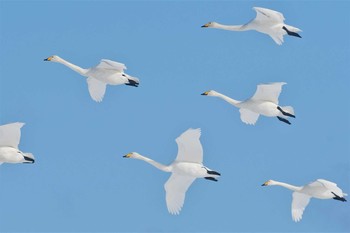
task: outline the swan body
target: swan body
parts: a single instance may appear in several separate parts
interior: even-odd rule
[[[137,87],[139,84],[139,79],[138,79],[127,74],[123,71],[127,68],[124,64],[106,59],[102,59],[98,65],[87,69],[82,68],[71,63],[63,59],[56,55],[44,59],[44,61],[58,62],[70,68],[78,73],[83,76],[87,78],[88,87],[91,98],[97,102],[101,102],[104,96],[107,84],[112,85],[119,85],[123,84]]]
[[[244,123],[254,125],[258,119],[260,114],[269,117],[277,117],[279,120],[288,124],[292,124],[285,118],[291,117],[295,118],[294,114],[294,110],[291,106],[287,106],[281,107],[278,103],[278,99],[282,89],[282,86],[287,83],[281,82],[276,82],[278,83],[262,84],[258,85],[255,94],[251,98],[244,101],[239,101],[231,98],[213,90],[202,93],[201,95],[218,97],[235,106],[240,109],[240,118]]]
[[[0,164],[5,163],[34,163],[34,156],[30,153],[24,153],[18,149],[19,141],[20,143],[21,132],[20,130],[24,123],[22,123],[16,122],[18,123],[13,123],[0,126]]]
[[[262,186],[278,185],[284,187],[293,191],[292,210],[291,209],[292,218],[295,222],[299,222],[302,218],[303,213],[311,198],[326,199],[333,199],[345,202],[347,200],[343,197],[348,195],[342,191],[335,183],[322,179],[318,179],[304,186],[295,186],[285,183],[272,180],[266,181]]]
[[[200,129],[188,129],[176,139],[178,147],[178,153],[174,162],[169,165],[164,165],[135,152],[130,153],[124,156],[126,158],[132,158],[142,160],[150,164],[163,171],[172,173],[170,177],[164,186],[166,193],[166,200],[168,211],[172,214],[179,214],[183,206],[187,190],[196,178],[204,178],[209,180],[216,181],[220,174],[206,167],[202,164],[203,160],[203,150],[199,139],[201,134]]]
[[[301,36],[296,32],[301,32],[300,29],[283,23],[285,19],[282,13],[272,10],[264,8],[258,7],[253,7],[257,14],[255,18],[249,22],[243,25],[225,25],[215,22],[209,22],[201,27],[206,27],[215,28],[234,31],[240,31],[255,30],[262,33],[269,35],[279,46],[284,42],[283,36],[287,34],[293,36],[301,38]]]

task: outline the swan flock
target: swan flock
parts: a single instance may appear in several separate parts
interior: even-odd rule
[[[127,158],[141,160],[165,172],[172,173],[164,185],[166,206],[169,213],[175,215],[180,214],[185,202],[186,194],[192,184],[196,179],[201,178],[216,182],[222,174],[203,165],[203,148],[200,140],[201,134],[201,129],[189,128],[176,139],[178,150],[175,160],[169,165],[162,164],[136,152],[131,152],[122,157]],[[214,90],[205,91],[201,95],[219,98],[239,109],[241,121],[246,124],[255,125],[261,115],[268,117],[275,117],[281,122],[291,125],[290,118],[296,118],[293,106],[280,106],[279,97],[286,82],[272,82],[257,85],[254,95],[245,100],[237,100]],[[106,59],[101,59],[98,65],[88,68],[82,68],[56,55],[48,57],[43,61],[59,63],[71,69],[85,78],[90,96],[95,102],[101,102],[105,96],[107,85],[123,85],[138,87],[140,83],[139,79],[126,73],[126,64]],[[270,36],[276,44],[283,45],[285,35],[300,38],[301,29],[284,23],[285,19],[282,13],[269,9],[255,6],[256,17],[247,23],[240,25],[226,25],[215,22],[205,23],[201,28],[214,28],[232,31],[244,31],[253,30]],[[312,198],[323,199],[331,199],[346,202],[345,196],[348,196],[334,183],[324,179],[318,179],[303,186],[296,186],[286,183],[273,180],[266,181],[262,186],[280,186],[293,191],[292,196],[291,213],[293,221],[297,222],[301,221],[305,209]],[[7,163],[34,163],[35,159],[32,153],[25,153],[18,149],[21,136],[21,129],[25,123],[16,122],[0,126],[0,164]]]

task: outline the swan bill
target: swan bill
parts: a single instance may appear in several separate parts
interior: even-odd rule
[[[207,96],[209,92],[210,91],[207,91],[201,94],[202,95]]]
[[[132,154],[133,153],[129,153],[125,155],[124,154],[123,158],[130,158]]]
[[[206,28],[209,27],[209,23],[206,24],[201,26],[202,28]]]
[[[51,57],[53,56],[49,57],[43,60],[46,61],[51,61],[53,57]]]

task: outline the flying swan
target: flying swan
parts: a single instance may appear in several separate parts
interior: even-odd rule
[[[308,184],[304,186],[295,186],[285,183],[272,180],[265,182],[262,186],[278,185],[294,191],[293,194],[292,207],[291,211],[292,217],[295,222],[299,222],[302,218],[303,213],[310,200],[312,197],[320,199],[335,199],[344,202],[347,200],[343,197],[348,195],[342,191],[335,183],[322,179],[317,179],[317,180]]]
[[[5,163],[34,163],[34,156],[30,153],[24,153],[18,149],[19,141],[20,143],[21,132],[21,128],[24,124],[25,123],[21,123],[17,122],[18,123],[12,123],[0,126],[0,164]]]
[[[264,8],[258,7],[253,7],[257,14],[256,18],[247,23],[243,25],[223,25],[216,22],[209,22],[201,27],[208,27],[221,29],[235,31],[240,31],[255,30],[262,33],[269,35],[279,46],[284,42],[283,36],[287,34],[293,36],[301,38],[301,36],[296,32],[301,32],[300,29],[283,23],[285,19],[282,13],[272,10]]]
[[[254,125],[258,119],[260,114],[269,117],[277,117],[279,120],[288,124],[292,124],[285,117],[291,117],[295,118],[293,108],[290,106],[286,106],[282,107],[278,105],[278,98],[282,89],[282,86],[287,83],[281,82],[275,82],[277,83],[263,84],[258,85],[255,94],[251,98],[244,101],[239,101],[212,90],[202,93],[201,95],[218,97],[235,106],[239,108],[241,120],[245,123]]]
[[[45,61],[58,62],[70,68],[78,73],[83,76],[87,77],[87,82],[90,95],[93,100],[97,102],[101,102],[104,96],[107,84],[114,85],[119,85],[123,84],[137,87],[139,84],[139,79],[135,78],[123,72],[127,67],[121,63],[105,59],[102,59],[97,66],[86,69],[84,69],[65,60],[56,55],[53,55],[43,60]]]
[[[166,200],[168,211],[172,214],[179,214],[184,203],[186,192],[192,183],[197,178],[203,178],[214,181],[217,181],[217,177],[221,174],[206,167],[202,164],[203,160],[203,150],[199,139],[201,134],[201,129],[192,129],[190,128],[179,136],[176,140],[178,147],[178,153],[174,162],[167,166],[159,163],[153,160],[143,156],[135,152],[130,153],[122,157],[129,158],[140,159],[150,164],[163,171],[172,173],[170,177],[164,186],[166,193]]]

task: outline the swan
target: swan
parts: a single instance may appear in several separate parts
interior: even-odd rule
[[[322,199],[335,199],[344,202],[347,200],[343,197],[348,195],[342,191],[337,185],[338,184],[322,179],[318,179],[304,186],[295,186],[285,183],[272,180],[269,180],[262,184],[262,186],[278,185],[294,191],[292,195],[293,196],[291,214],[292,214],[292,218],[295,222],[299,222],[302,218],[303,213],[310,200],[311,197]]]
[[[201,94],[201,95],[218,97],[235,106],[239,108],[240,114],[240,118],[244,123],[254,125],[258,119],[260,114],[269,117],[277,117],[279,120],[288,124],[292,124],[284,117],[291,117],[295,118],[294,113],[294,109],[290,106],[286,106],[282,107],[278,105],[278,98],[284,84],[287,84],[283,82],[275,82],[277,83],[262,84],[258,85],[255,94],[249,99],[242,101],[235,100],[231,98],[213,90],[208,91]]]
[[[0,126],[0,164],[5,163],[33,163],[35,162],[34,157],[31,153],[24,153],[18,149],[18,146],[20,141],[21,133],[21,129],[24,124],[25,123],[15,122],[17,123],[12,123]]]
[[[124,64],[106,59],[102,59],[97,66],[86,69],[84,69],[65,60],[56,55],[53,55],[43,60],[45,61],[58,62],[70,68],[78,73],[83,76],[87,77],[87,82],[90,95],[93,100],[97,102],[101,102],[104,96],[107,84],[114,85],[119,85],[123,84],[136,87],[139,85],[139,79],[131,76],[123,72],[127,68]]]
[[[176,140],[178,147],[178,153],[174,162],[167,166],[141,155],[136,152],[129,153],[122,157],[126,158],[130,158],[142,160],[165,172],[171,172],[172,174],[164,186],[166,193],[166,200],[167,208],[170,214],[178,215],[180,212],[184,203],[186,192],[187,190],[196,178],[204,178],[213,181],[217,181],[217,177],[221,174],[206,167],[202,164],[203,158],[203,150],[199,139],[201,134],[201,129],[194,129],[190,128],[179,136]]]
[[[234,31],[240,31],[255,30],[262,33],[269,35],[279,46],[284,42],[283,36],[287,34],[293,36],[301,38],[301,36],[296,32],[301,32],[300,29],[283,23],[285,19],[282,13],[272,10],[264,8],[258,7],[252,7],[257,13],[255,18],[249,22],[243,25],[223,25],[216,22],[209,22],[201,27],[208,28],[215,28]]]

